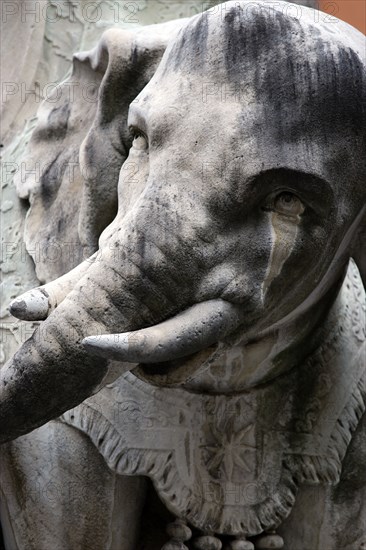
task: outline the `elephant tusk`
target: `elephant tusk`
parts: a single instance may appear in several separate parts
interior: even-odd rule
[[[137,363],[152,363],[170,361],[195,353],[216,343],[230,333],[237,329],[242,321],[240,309],[236,306],[222,299],[217,299],[196,304],[183,312],[157,325],[136,331],[117,334],[94,336],[87,337],[82,342],[86,350],[91,354],[118,361]]]
[[[9,310],[12,315],[20,320],[31,321],[38,321],[45,320],[49,315],[63,300],[85,273],[96,258],[98,253],[96,253],[89,258],[64,275],[45,285],[35,288],[24,293],[12,301],[9,306]]]

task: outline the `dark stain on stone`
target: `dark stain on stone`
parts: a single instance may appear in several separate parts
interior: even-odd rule
[[[67,133],[68,127],[68,123],[70,115],[70,105],[67,103],[61,107],[57,107],[50,112],[47,119],[50,136],[54,138],[60,139],[64,139]]]
[[[58,162],[61,152],[59,152],[53,160],[47,167],[41,177],[41,190],[40,194],[42,202],[45,207],[49,207],[54,200],[58,190],[61,184],[62,178],[67,166],[67,162]]]
[[[15,317],[22,316],[27,310],[26,302],[23,300],[18,300],[14,302],[13,302],[10,309],[10,313]]]
[[[173,46],[166,64],[165,69],[180,71],[183,69],[189,71],[194,71],[201,70],[207,64],[208,58],[207,47],[209,32],[208,15],[204,14],[196,18],[184,28]]]

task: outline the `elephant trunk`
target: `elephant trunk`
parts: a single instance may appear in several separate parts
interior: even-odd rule
[[[28,432],[61,414],[67,409],[79,403],[92,394],[107,372],[107,361],[103,360],[97,361],[85,353],[78,343],[81,333],[79,326],[75,324],[77,311],[86,319],[86,309],[80,305],[78,310],[70,311],[63,318],[58,310],[47,319],[23,345],[9,362],[1,369],[0,398],[0,442],[6,442]]]
[[[188,283],[192,278],[192,254],[178,243],[168,260],[161,241],[157,246],[134,228],[125,227],[118,234],[126,235],[120,242],[114,238],[105,244],[97,260],[87,269],[73,289],[24,344],[1,371],[0,398],[0,442],[9,441],[38,427],[75,406],[100,389],[108,371],[108,358],[88,353],[85,347],[85,339],[91,336],[140,330],[165,321],[169,332],[169,318],[172,323],[172,330],[179,331],[180,321],[173,321],[178,313],[194,306],[193,285]],[[217,312],[215,322],[201,323],[198,346],[196,335],[189,341],[189,334],[197,330],[197,315],[191,332],[189,326],[189,314],[185,318],[180,336],[187,340],[187,345],[170,346],[163,360],[173,358],[191,353],[213,342],[215,333],[222,334],[232,330],[235,323],[230,308],[215,305]],[[124,360],[131,361],[138,360],[138,354],[132,355]],[[210,307],[203,308],[206,316],[210,314]],[[127,369],[124,363],[121,367],[121,374]],[[208,336],[204,334],[206,325],[210,332]],[[21,300],[22,306],[26,308],[26,303]],[[223,330],[219,329],[221,318]]]
[[[155,323],[171,313],[178,306],[169,302],[153,282],[149,282],[142,272],[142,267],[134,264],[126,259],[121,263],[117,255],[107,250],[100,261],[95,261],[66,298],[37,329],[33,335],[1,370],[0,403],[0,441],[6,441],[30,431],[78,404],[91,395],[100,384],[108,371],[108,360],[93,357],[87,353],[81,343],[84,338],[91,335],[134,329]]]

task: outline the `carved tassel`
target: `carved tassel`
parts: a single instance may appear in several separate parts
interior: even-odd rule
[[[162,550],[189,550],[187,546],[183,543],[191,539],[192,535],[191,529],[187,525],[184,521],[180,519],[176,519],[173,523],[168,524],[166,530],[167,533],[172,539],[163,546]]]
[[[254,550],[255,548],[253,543],[249,541],[244,537],[237,537],[236,539],[230,542],[227,548],[227,550]]]
[[[222,544],[220,540],[220,539],[210,535],[206,535],[196,538],[193,542],[194,547],[198,550],[221,550],[222,548]]]
[[[284,542],[281,536],[277,535],[275,531],[268,531],[268,532],[259,537],[255,542],[255,550],[278,550],[283,548]]]

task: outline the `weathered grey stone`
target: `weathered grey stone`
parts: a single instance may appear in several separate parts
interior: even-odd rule
[[[253,537],[277,528],[288,550],[357,550],[365,541],[365,472],[360,437],[365,406],[365,293],[353,256],[363,273],[359,244],[365,208],[363,144],[364,118],[361,101],[365,81],[362,35],[341,21],[332,27],[314,20],[314,11],[303,9],[300,20],[289,15],[281,2],[274,10],[246,10],[250,4],[233,2],[183,23],[173,23],[169,30],[183,25],[181,33],[171,39],[159,65],[168,37],[156,29],[131,34],[109,31],[95,51],[77,56],[77,62],[103,74],[96,111],[87,113],[92,122],[81,147],[82,163],[96,161],[98,179],[78,179],[75,197],[64,187],[60,199],[74,220],[73,202],[83,203],[78,238],[92,254],[100,231],[100,253],[67,276],[38,290],[50,300],[37,319],[51,314],[2,372],[1,416],[4,441],[29,431],[65,411],[61,421],[88,435],[112,471],[123,476],[149,476],[167,508],[210,536],[192,539],[192,544],[220,544],[220,535]],[[40,306],[35,290],[23,296],[12,311],[33,321]],[[142,90],[130,107],[129,121],[133,134],[132,145],[124,131],[128,102],[115,100],[127,77],[132,97]],[[322,488],[322,518],[310,523],[312,486]],[[30,433],[10,445],[20,458],[33,439]],[[129,155],[119,174],[117,215],[113,221],[114,181],[129,148]],[[44,204],[38,211],[34,200],[29,218],[43,223]],[[140,60],[144,67],[133,80],[129,67]],[[80,437],[53,423],[57,436]],[[135,533],[139,512],[137,499],[130,530]],[[45,145],[35,132],[30,148]],[[128,550],[136,545],[131,534],[122,547]],[[137,46],[132,58],[122,53],[133,44]],[[77,154],[80,135],[76,133],[73,152]],[[59,140],[74,139],[67,130]],[[352,533],[346,528],[354,516]],[[99,203],[107,196],[106,210]],[[27,228],[31,243],[33,226]],[[58,159],[55,147],[49,153]]]

